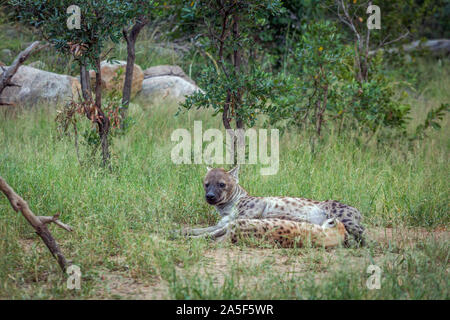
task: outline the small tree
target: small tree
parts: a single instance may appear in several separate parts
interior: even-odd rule
[[[327,21],[309,25],[304,29],[300,43],[297,48],[295,55],[300,70],[299,74],[302,79],[300,91],[302,96],[306,98],[306,102],[305,107],[296,111],[293,118],[297,123],[309,121],[313,123],[316,132],[319,137],[321,136],[323,124],[325,120],[325,113],[331,113],[335,116],[344,112],[344,90],[342,90],[342,84],[348,74],[348,69],[345,67],[349,59],[349,52],[342,42],[341,37],[335,25]]]
[[[100,63],[103,58],[102,51],[107,40],[119,41],[123,25],[127,22],[129,6],[128,2],[105,0],[93,0],[83,1],[78,3],[80,23],[80,28],[68,28],[68,21],[75,12],[68,12],[68,8],[74,4],[72,0],[10,0],[9,3],[16,12],[19,21],[37,28],[46,39],[59,51],[66,54],[72,54],[80,67],[80,77],[84,101],[82,110],[87,118],[97,124],[99,137],[101,142],[103,165],[107,165],[109,160],[108,134],[110,129],[110,120],[107,114],[102,109],[102,85]],[[89,87],[89,77],[87,71],[87,66],[93,66],[96,72],[95,97],[94,102]]]
[[[234,121],[236,129],[243,129],[246,125],[252,126],[256,119],[256,115],[264,109],[273,94],[272,90],[273,84],[272,80],[258,62],[258,45],[257,40],[262,28],[267,22],[267,17],[272,14],[277,14],[281,9],[281,3],[277,0],[254,0],[250,1],[230,0],[211,1],[207,0],[198,0],[190,2],[182,11],[182,18],[189,24],[196,23],[200,33],[197,38],[198,47],[204,54],[210,58],[211,63],[204,71],[198,81],[205,93],[198,92],[187,99],[183,106],[188,109],[193,107],[204,108],[212,107],[216,113],[221,113],[223,125],[227,129],[232,129],[232,122]]]
[[[150,0],[138,0],[136,1],[129,1],[129,7],[127,11],[127,18],[130,22],[122,29],[122,33],[127,45],[127,62],[123,91],[121,111],[121,127],[123,128],[124,121],[126,117],[129,104],[131,97],[132,82],[133,76],[135,57],[136,59],[135,48],[137,38],[142,29],[149,23],[151,18],[160,14],[160,6],[158,1]]]

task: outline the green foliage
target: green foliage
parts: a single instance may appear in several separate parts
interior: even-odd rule
[[[427,129],[432,128],[436,130],[441,129],[440,121],[441,123],[446,113],[450,111],[450,104],[446,103],[442,103],[438,108],[430,110],[427,114],[426,118],[424,121],[424,123],[417,126],[414,135],[409,140],[423,139],[427,137]]]
[[[80,55],[76,55],[76,58],[94,66],[96,61],[101,54],[107,39],[117,43],[121,38],[121,29],[123,25],[127,23],[130,2],[104,0],[104,1],[91,0],[77,3],[81,11],[81,28],[70,30],[67,26],[67,20],[71,14],[67,14],[67,8],[74,3],[69,0],[58,1],[48,0],[10,0],[9,3],[15,11],[19,20],[23,23],[30,25],[38,29],[42,33],[43,37],[50,41],[59,51],[67,54],[71,53],[71,44],[84,45],[84,52]]]
[[[409,106],[400,102],[395,96],[396,88],[381,71],[382,60],[378,57],[371,61],[368,81],[360,82],[356,80],[352,62],[355,57],[354,49],[350,46],[345,45],[336,25],[328,21],[306,25],[290,65],[297,76],[289,76],[284,78],[284,84],[289,87],[288,96],[284,96],[277,100],[279,106],[269,106],[266,111],[269,116],[271,124],[281,123],[286,126],[294,125],[305,129],[311,124],[320,136],[324,123],[334,122],[341,130],[343,126],[356,125],[361,129],[374,132],[380,127],[394,127],[403,128],[407,119]]]
[[[381,9],[381,17],[382,29],[372,33],[372,36],[375,37],[376,43],[395,39],[407,30],[412,34],[415,39],[423,37],[432,38],[448,38],[450,35],[450,2],[446,0],[406,0],[400,1],[380,0],[372,3],[378,5]],[[367,14],[361,13],[362,18]],[[364,23],[367,21],[364,18]]]
[[[224,101],[226,101],[228,92],[235,92],[239,90],[244,93],[242,99],[239,109],[232,111],[235,116],[244,122],[245,125],[252,127],[255,123],[257,119],[257,115],[263,112],[266,108],[275,106],[271,99],[275,96],[276,86],[281,85],[270,74],[262,70],[257,65],[252,65],[247,73],[241,75],[237,78],[232,78],[228,77],[213,66],[207,66],[199,79],[198,83],[205,93],[198,92],[188,97],[182,106],[187,109],[195,108],[212,108],[214,111],[214,115],[224,112]]]

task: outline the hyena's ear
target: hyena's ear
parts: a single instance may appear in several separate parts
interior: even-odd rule
[[[238,178],[240,166],[238,165],[229,171],[227,172],[234,177],[237,182],[239,181],[239,176]]]
[[[207,167],[207,172],[212,171],[210,170],[214,169],[208,166]]]

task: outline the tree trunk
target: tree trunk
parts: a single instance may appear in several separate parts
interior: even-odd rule
[[[97,58],[96,63],[96,76],[95,95],[95,104],[97,108],[101,109],[102,103],[102,87],[101,68],[101,63],[100,58]]]
[[[121,121],[121,128],[124,129],[124,121],[127,115],[129,104],[131,97],[133,74],[134,70],[135,56],[135,46],[136,40],[139,34],[142,29],[149,21],[144,17],[139,17],[137,22],[136,22],[129,33],[126,29],[123,29],[123,35],[126,41],[127,45],[127,61],[125,77],[123,90],[122,105],[120,109]]]
[[[233,25],[233,37],[236,45],[235,46],[233,57],[234,57],[234,69],[236,76],[241,73],[242,57],[239,41],[240,34],[239,31],[239,14],[235,13],[233,17],[234,20]],[[235,114],[236,124],[236,129],[243,129],[244,127],[243,122],[239,116],[238,111],[241,107],[242,97],[241,88],[238,88],[234,95],[234,102],[233,102]]]
[[[110,154],[109,151],[108,136],[110,124],[110,121],[108,117],[102,110],[102,84],[101,71],[100,56],[96,62],[96,76],[95,99],[95,105],[97,113],[95,116],[98,126],[98,130],[102,148],[102,152],[103,168],[109,165]]]
[[[90,78],[85,64],[80,64],[80,79],[82,91],[83,98],[86,102],[92,100],[92,97],[90,85]]]
[[[323,88],[323,97],[322,106],[320,109],[320,103],[319,106],[317,121],[317,134],[319,138],[321,136],[321,132],[323,121],[323,117],[325,110],[326,112],[328,93],[328,85],[326,84]],[[319,103],[321,102],[319,101],[318,101]]]

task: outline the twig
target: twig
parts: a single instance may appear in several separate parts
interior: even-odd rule
[[[382,47],[399,41],[405,38],[409,35],[409,30],[406,30],[408,31],[397,38],[387,42],[383,42],[378,46],[377,50]]]

